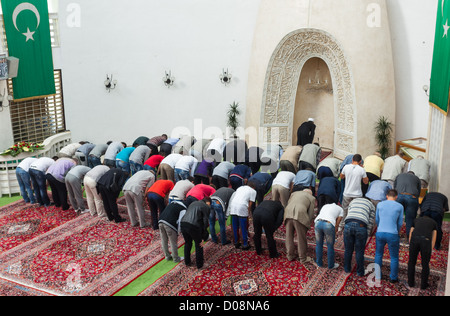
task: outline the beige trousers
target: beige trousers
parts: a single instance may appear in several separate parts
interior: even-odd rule
[[[124,194],[126,202],[128,213],[132,227],[137,226],[138,222],[141,228],[146,227],[145,216],[145,211],[143,201],[143,194],[137,195],[130,191],[124,191]]]
[[[93,216],[98,215],[98,217],[107,217],[104,207],[102,198],[98,191],[97,192],[96,185],[97,185],[96,181],[89,177],[90,176],[85,176],[84,179],[84,184],[88,206],[89,211],[90,209],[90,214]]]
[[[173,259],[175,263],[176,262],[180,262],[181,258],[178,254],[178,233],[170,227],[167,225],[163,223],[159,223],[159,227],[161,239],[161,243],[163,251],[165,255],[166,260],[168,260]],[[169,250],[169,242],[170,243],[171,253]]]
[[[164,180],[170,180],[174,182],[175,181],[174,170],[170,165],[163,163],[162,165],[161,163],[159,169],[160,167],[161,179]]]
[[[307,260],[307,240],[306,236],[307,234],[308,228],[296,220],[292,219],[286,219],[285,225],[286,227],[286,238],[287,258],[290,262],[296,259],[295,251],[295,247],[294,234],[296,231],[297,235],[297,245],[298,257],[301,262]]]
[[[272,188],[272,197],[274,201],[280,201],[284,208],[285,207],[286,207],[288,203],[290,196],[290,190],[280,185],[273,185]]]

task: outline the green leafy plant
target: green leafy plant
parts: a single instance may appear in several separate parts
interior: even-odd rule
[[[383,159],[386,159],[389,155],[392,142],[392,136],[394,124],[390,122],[388,118],[381,116],[377,121],[375,125],[374,132],[375,130],[376,143],[378,147],[378,151]]]
[[[30,143],[29,143],[22,141],[12,146],[0,154],[1,155],[5,156],[9,155],[13,157],[15,157],[24,152],[30,152],[32,153],[44,149],[44,147],[42,144]]]
[[[234,137],[236,137],[236,130],[239,126],[239,120],[238,118],[240,114],[239,103],[233,102],[233,103],[229,105],[229,109],[227,113],[228,120],[227,122],[227,126],[230,127]]]

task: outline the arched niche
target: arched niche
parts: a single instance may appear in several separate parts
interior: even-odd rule
[[[351,70],[343,49],[331,34],[321,30],[306,28],[294,31],[283,38],[272,55],[266,74],[261,116],[261,126],[265,135],[261,138],[263,143],[279,140],[280,145],[289,146],[293,144],[294,116],[297,93],[301,72],[306,62],[312,58],[321,58],[328,67],[333,85],[334,111],[334,155],[339,158],[343,158],[349,154],[357,152],[357,122],[355,96],[355,90]]]

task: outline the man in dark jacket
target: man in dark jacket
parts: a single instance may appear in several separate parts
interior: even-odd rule
[[[340,181],[336,178],[332,177],[325,177],[320,181],[317,193],[318,201],[318,211],[320,212],[321,208],[326,204],[331,204],[333,203],[338,204],[339,198],[341,191],[341,185]]]
[[[159,229],[160,231],[162,248],[165,255],[166,260],[171,260],[172,258],[174,262],[179,262],[183,259],[178,255],[178,235],[180,228],[180,223],[182,219],[186,212],[186,206],[180,201],[174,201],[167,206],[160,215],[159,220]],[[171,249],[172,253],[169,252],[168,243],[170,242]]]
[[[128,178],[128,173],[120,169],[116,168],[112,168],[104,174],[97,182],[97,190],[99,191],[102,198],[107,216],[110,221],[114,220],[117,224],[118,223],[126,221],[120,216],[118,212],[117,199],[124,185]]]
[[[308,121],[303,123],[299,128],[297,134],[298,142],[297,140],[297,145],[303,146],[307,144],[312,144],[315,136],[315,132],[316,126],[314,123],[314,119],[310,118]]]
[[[277,252],[276,243],[273,236],[275,232],[281,225],[283,221],[284,215],[284,209],[280,201],[274,201],[268,200],[263,202],[255,209],[253,214],[254,236],[254,241],[257,254],[261,255],[262,252],[261,241],[262,230],[264,229],[267,240],[269,250],[270,258],[277,258],[280,254]]]
[[[254,183],[254,187],[257,192],[257,195],[256,202],[259,206],[264,200],[265,195],[269,192],[272,186],[273,180],[273,178],[271,174],[263,172],[258,172],[248,179],[249,184],[250,182]]]
[[[211,197],[206,197],[201,201],[197,201],[190,204],[184,216],[181,221],[181,231],[185,240],[185,244],[184,253],[186,266],[190,266],[191,262],[190,256],[193,242],[195,243],[196,263],[198,269],[202,268],[204,262],[203,253],[203,249],[200,242],[208,240],[209,235],[208,231],[211,201]]]
[[[416,267],[419,252],[421,256],[422,271],[421,272],[421,289],[423,290],[428,287],[428,281],[430,270],[429,264],[430,262],[433,247],[435,247],[438,227],[436,222],[431,218],[427,216],[421,216],[415,220],[411,229],[409,238],[410,244],[409,250],[408,273],[408,284],[411,288],[415,286]]]

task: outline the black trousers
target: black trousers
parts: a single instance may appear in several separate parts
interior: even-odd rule
[[[422,212],[421,216],[427,216],[431,218],[436,222],[438,227],[436,240],[435,247],[436,250],[440,250],[443,236],[442,225],[443,221],[443,217],[440,212],[432,211],[427,211],[423,213]]]
[[[257,182],[256,184],[256,188],[255,189],[257,193],[256,198],[256,204],[261,204],[264,200],[265,195],[268,193],[272,186],[273,180],[274,179],[270,179],[270,180],[264,183]]]
[[[422,236],[412,236],[410,244],[409,260],[408,265],[408,283],[412,288],[415,284],[415,275],[417,259],[419,252],[421,255],[422,269],[421,280],[421,288],[424,289],[428,286],[428,280],[430,271],[429,264],[431,258],[432,248],[431,240]]]
[[[196,265],[198,269],[202,268],[204,263],[204,256],[203,249],[201,245],[202,241],[203,240],[207,239],[207,236],[203,236],[201,231],[196,227],[192,225],[185,223],[181,223],[181,230],[183,237],[185,241],[184,255],[185,259],[185,263],[188,267],[191,263],[191,253],[193,241],[195,245]],[[206,234],[207,235],[207,231]]]
[[[281,159],[280,164],[281,171],[289,171],[295,174],[297,173],[295,166],[289,161],[287,160],[282,160]]]
[[[207,176],[199,175],[195,175],[194,178],[194,185],[202,184],[209,185],[210,185],[210,178]]]
[[[227,179],[216,175],[212,177],[212,184],[215,185],[217,191],[220,188],[224,187],[228,187],[229,186],[228,181],[228,179]]]
[[[302,170],[310,169],[314,172],[316,172],[317,171],[312,164],[309,163],[305,161],[299,161],[298,167],[300,167],[297,169]]]
[[[107,216],[110,221],[115,220],[116,222],[122,219],[118,211],[117,199],[120,193],[121,192],[114,192],[108,189],[104,186],[99,184],[98,187],[97,187],[102,198]]]
[[[54,201],[56,207],[62,207],[63,210],[68,210],[70,207],[68,203],[68,194],[67,189],[65,183],[63,183],[57,180],[54,176],[50,174],[46,174],[46,178],[48,181],[50,185],[52,192],[53,201]]]
[[[263,217],[259,216],[253,216],[254,234],[254,238],[253,236],[256,252],[260,256],[262,252],[262,245],[261,241],[262,231],[264,229],[268,245],[270,258],[276,258],[278,253],[277,251],[276,242],[273,236],[276,230],[273,223]]]

